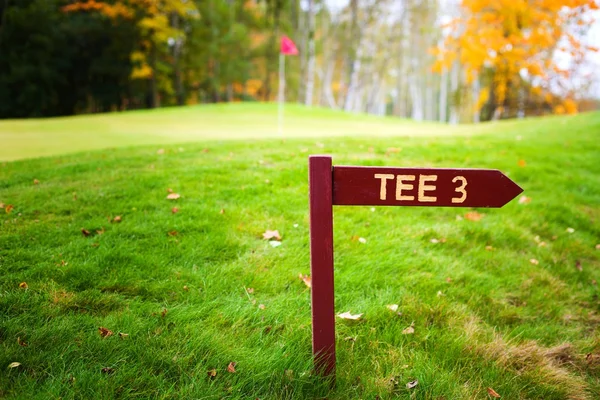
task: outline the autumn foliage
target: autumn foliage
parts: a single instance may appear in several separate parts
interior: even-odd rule
[[[485,102],[491,101],[495,105],[494,114],[498,117],[502,114],[512,94],[524,89],[532,95],[540,97],[544,103],[553,107],[555,113],[574,113],[578,109],[565,83],[571,76],[572,69],[582,62],[586,53],[598,49],[583,44],[574,32],[580,32],[590,25],[589,11],[598,8],[594,0],[498,0],[493,2],[482,0],[463,0],[461,4],[461,15],[448,24],[449,33],[443,45],[436,49],[438,60],[433,69],[439,71],[449,67],[457,60],[464,69],[467,84],[478,80],[489,83],[482,86],[477,107],[481,108]],[[556,96],[551,93],[561,87],[567,96],[558,102]],[[570,59],[571,69],[560,66],[557,58]]]

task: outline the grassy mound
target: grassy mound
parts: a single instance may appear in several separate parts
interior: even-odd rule
[[[470,131],[471,127],[454,128],[459,135],[446,135],[445,127],[386,121],[363,117],[362,137],[227,140],[106,150],[0,164],[0,370],[0,398],[375,398],[471,399],[488,397],[492,389],[504,398],[589,399],[600,398],[600,306],[598,287],[600,267],[600,113],[486,125]],[[358,321],[337,320],[337,383],[334,389],[311,374],[310,290],[298,276],[309,273],[307,185],[307,155],[319,153],[333,154],[334,164],[498,168],[525,189],[524,196],[499,210],[477,209],[336,207],[335,218],[336,311],[364,314]],[[440,131],[441,136],[396,136],[396,129],[408,132],[418,129]],[[282,244],[275,248],[261,237],[267,229],[280,231]],[[323,127],[334,117],[316,112],[307,124]],[[378,136],[378,124],[390,125],[388,133]],[[93,118],[81,120],[94,131]],[[406,383],[417,380],[417,386],[408,390]],[[398,304],[394,313],[386,305]]]

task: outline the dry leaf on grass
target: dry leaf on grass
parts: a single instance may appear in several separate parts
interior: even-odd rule
[[[227,368],[227,371],[230,373],[235,373],[236,371],[235,367],[237,363],[233,362],[230,362]]]
[[[249,294],[253,294],[254,292],[254,288],[249,287],[249,288],[246,289],[247,293]]]
[[[494,248],[491,246],[489,245],[485,247],[485,250],[488,251],[493,251]]]
[[[114,333],[110,330],[104,327],[99,327],[98,329],[99,333],[103,339],[104,338],[114,335],[112,334]]]
[[[81,230],[81,234],[82,233],[84,237],[86,237],[90,236],[91,232],[90,234],[90,231],[89,231],[84,228],[82,228]]]
[[[41,182],[37,179],[34,179],[33,181],[34,185],[36,185],[40,183]]]
[[[489,387],[487,389],[488,394],[493,397],[496,398],[500,398],[501,396],[493,389]]]
[[[526,161],[522,159],[518,161],[518,166],[521,167],[525,167],[526,165]]]
[[[18,337],[17,340],[18,345],[22,347],[26,347],[28,346],[26,342],[20,339],[22,338]]]
[[[595,248],[596,250],[600,250],[600,244],[596,244]]]
[[[582,265],[580,261],[581,260],[576,260],[575,266],[578,271],[583,271]]]
[[[119,332],[118,335],[120,339],[124,339],[130,335],[122,332]]]
[[[105,367],[101,369],[101,372],[107,374],[113,374],[115,371],[115,369],[110,367]]]
[[[409,327],[405,328],[402,332],[402,334],[414,334],[415,331],[414,326],[414,321]]]
[[[540,262],[536,259],[533,259],[533,258],[529,260],[531,264],[536,265],[540,264],[538,263]]]
[[[569,226],[566,230],[567,233],[574,233],[575,231],[576,230],[570,227]]]
[[[398,304],[390,304],[385,306],[390,310],[394,312],[398,312],[397,311],[399,307]]]
[[[259,304],[258,308],[262,310],[263,310],[267,307],[263,304]]]
[[[519,199],[518,203],[521,204],[526,204],[530,203],[531,199],[531,198],[524,195],[522,195]]]
[[[278,241],[281,241],[282,239],[281,235],[279,234],[278,230],[266,230],[263,234],[263,239],[268,240],[274,239]]]
[[[8,365],[8,369],[11,369],[16,368],[22,365],[20,364],[22,363],[17,362],[13,362]]]
[[[304,283],[307,287],[311,288],[312,286],[311,279],[310,275],[304,275],[300,273],[299,276],[299,277]]]
[[[216,369],[212,369],[208,371],[207,370],[207,374],[210,379],[211,377],[211,379],[216,377],[217,373]]]
[[[166,308],[163,308],[162,312],[161,310],[161,317],[163,318],[167,315],[167,311],[168,312]]]
[[[5,210],[6,214],[10,214],[14,207],[12,204],[9,204],[5,206]]]
[[[122,217],[120,216],[115,216],[112,221],[116,223],[120,223],[122,221]]]
[[[173,207],[172,210],[171,210],[173,214],[175,214],[179,212],[179,209],[177,207]]]
[[[413,380],[415,381],[411,381],[406,384],[407,389],[411,389],[415,388],[418,384],[419,383],[418,380]]]
[[[19,284],[19,288],[24,289],[28,289],[28,284],[26,282],[22,282]]]
[[[161,155],[165,153],[165,150],[161,148],[162,149],[159,149],[157,150],[157,154]]]
[[[476,211],[466,212],[465,217],[466,219],[472,221],[480,221],[483,217],[484,215]]]
[[[352,315],[349,310],[348,312],[341,313],[337,315],[339,318],[347,320],[357,320],[361,318],[363,314],[361,314],[363,313]]]
[[[176,193],[171,193],[169,194],[168,194],[166,198],[169,200],[175,200],[180,198],[181,197],[180,194]]]
[[[0,202],[0,209],[4,209],[5,208],[5,204],[2,202]]]

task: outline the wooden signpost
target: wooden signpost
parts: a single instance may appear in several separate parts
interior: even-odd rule
[[[312,343],[315,368],[320,374],[333,377],[335,370],[335,330],[333,252],[333,205],[356,206],[422,206],[461,207],[501,207],[513,199],[524,190],[498,170],[472,169],[412,168],[347,166],[332,166],[331,156],[314,155],[309,157],[310,244],[311,262],[311,271]]]

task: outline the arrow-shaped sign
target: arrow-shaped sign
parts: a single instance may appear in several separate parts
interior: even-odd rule
[[[333,166],[333,205],[401,206],[485,207],[501,207],[521,193],[524,190],[498,170],[476,169],[410,168],[343,166]]]
[[[331,156],[309,156],[309,193],[310,203],[311,289],[313,349],[316,370],[328,376],[335,376],[335,339],[333,245],[333,205],[406,206],[485,207],[502,207],[524,190],[498,170],[472,169],[402,168],[386,167],[332,166]]]

